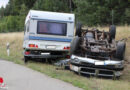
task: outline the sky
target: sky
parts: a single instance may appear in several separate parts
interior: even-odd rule
[[[0,0],[0,9],[3,5],[4,8],[6,6],[9,0]]]

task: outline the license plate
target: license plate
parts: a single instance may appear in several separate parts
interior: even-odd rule
[[[80,69],[76,66],[71,65],[71,67],[70,65],[71,70],[78,72],[79,70]]]
[[[41,53],[41,55],[50,55],[50,53]]]
[[[57,47],[55,46],[48,46],[45,48],[50,49],[55,49]]]
[[[104,61],[98,61],[94,63],[96,64],[94,65],[105,65]]]

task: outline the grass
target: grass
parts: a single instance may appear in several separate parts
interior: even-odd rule
[[[65,70],[57,70],[55,69],[56,67],[52,65],[38,62],[30,62],[26,65],[24,65],[23,61],[22,60],[23,56],[22,54],[23,34],[24,36],[23,32],[17,33],[17,32],[15,33],[1,33],[0,36],[0,58],[3,59],[15,62],[15,63],[23,65],[37,71],[38,71],[47,75],[53,78],[56,78],[72,84],[75,86],[82,88],[85,90],[117,90],[115,89],[122,90],[130,90],[130,55],[129,57],[130,51],[130,38],[127,42],[126,57],[126,61],[125,65],[126,65],[124,72],[123,70],[123,75],[120,80],[113,80],[109,79],[95,78],[94,77],[90,78],[83,77],[76,74],[72,72]],[[118,26],[117,29],[117,34],[116,38],[117,40],[130,36],[130,26]],[[6,49],[6,45],[8,41],[10,44],[10,50],[11,52],[9,57],[7,56]],[[108,30],[108,27],[98,27],[103,30]]]

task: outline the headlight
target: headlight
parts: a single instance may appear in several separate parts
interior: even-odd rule
[[[75,59],[71,59],[71,62],[76,63],[80,63],[80,60],[77,58],[73,58]]]

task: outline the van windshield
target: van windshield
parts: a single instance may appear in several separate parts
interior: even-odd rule
[[[49,22],[43,21],[38,21],[38,28],[37,33],[39,34],[43,34],[56,35],[61,35],[65,36],[66,34],[67,29],[66,31],[67,28],[67,24],[65,23]]]

